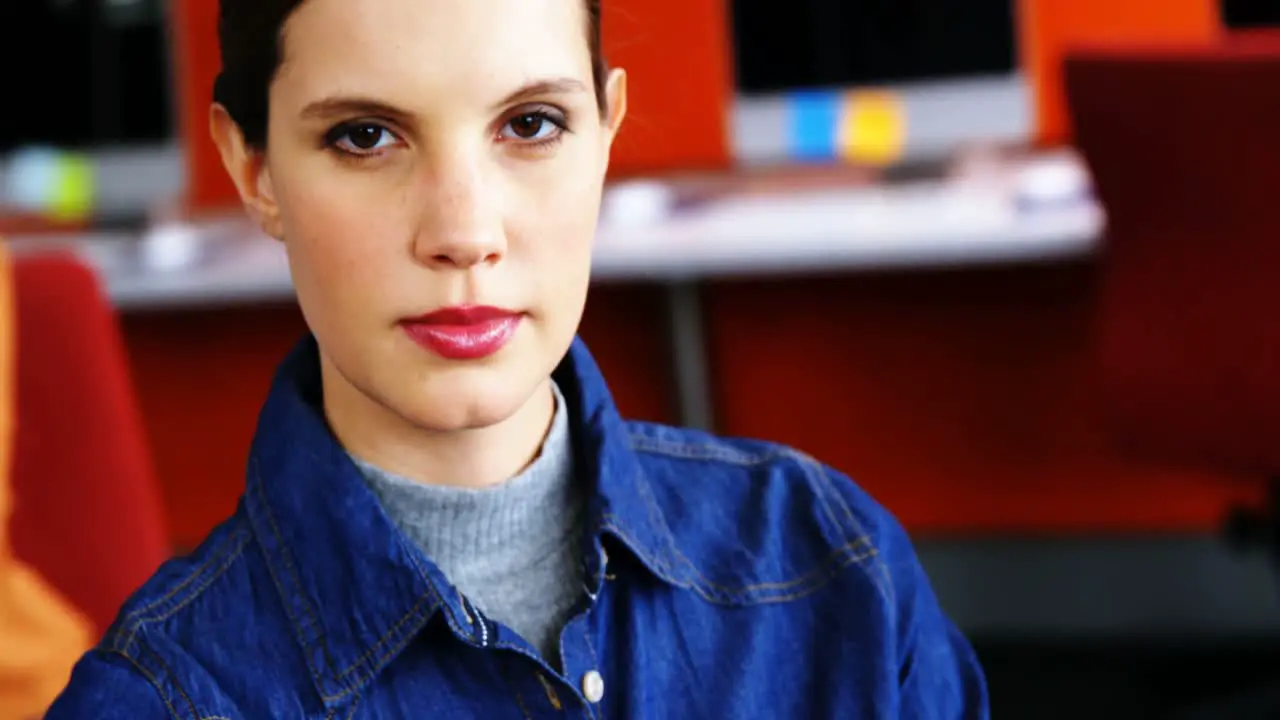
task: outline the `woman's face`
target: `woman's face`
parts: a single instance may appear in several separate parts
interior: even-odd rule
[[[337,403],[377,405],[424,429],[445,431],[489,426],[505,420],[529,403],[569,347],[581,316],[588,284],[591,250],[611,142],[624,110],[624,80],[619,72],[609,78],[605,118],[597,109],[583,0],[306,0],[285,24],[282,65],[270,90],[270,121],[265,158],[246,158],[242,189],[267,232],[284,240],[301,309],[321,348],[328,410]]]

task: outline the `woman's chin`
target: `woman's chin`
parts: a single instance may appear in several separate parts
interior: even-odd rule
[[[443,432],[480,429],[500,424],[517,414],[528,402],[532,393],[519,391],[515,388],[503,387],[501,383],[478,383],[460,379],[452,384],[432,383],[433,386],[403,398],[399,411],[416,426],[432,431]]]

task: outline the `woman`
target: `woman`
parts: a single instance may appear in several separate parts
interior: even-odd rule
[[[611,144],[625,115],[626,78],[600,58],[599,0],[225,0],[223,0],[220,37],[224,61],[211,118],[212,134],[252,216],[286,247],[299,301],[312,333],[283,364],[261,414],[240,509],[191,557],[168,564],[127,606],[101,645],[82,660],[49,718],[459,718],[464,717],[985,718],[985,689],[973,653],[939,609],[901,527],[849,480],[787,448],[620,420],[592,358],[574,336],[585,299],[599,202]]]

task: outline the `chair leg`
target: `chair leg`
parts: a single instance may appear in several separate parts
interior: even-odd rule
[[[1231,508],[1224,523],[1224,533],[1228,544],[1232,549],[1242,552],[1264,552],[1276,568],[1280,571],[1280,478],[1273,478],[1268,484],[1266,501],[1261,508],[1255,507],[1247,508],[1239,507]]]
[[[1275,569],[1280,573],[1280,478],[1274,478],[1268,484],[1266,502],[1260,507],[1230,509],[1224,524],[1224,533],[1229,546],[1240,553],[1264,552]],[[1243,692],[1205,704],[1201,704],[1174,715],[1172,720],[1269,720],[1280,717],[1280,679],[1262,686],[1250,688]]]

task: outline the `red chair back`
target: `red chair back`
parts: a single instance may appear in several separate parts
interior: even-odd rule
[[[1280,472],[1280,50],[1261,41],[1167,50],[1109,50],[1077,54],[1066,61],[1066,86],[1078,145],[1093,170],[1098,196],[1108,212],[1101,327],[1103,372],[1112,405],[1110,419],[1123,439],[1146,451],[1220,468],[1272,474]]]
[[[116,319],[91,272],[72,257],[54,256],[15,257],[17,401],[13,474],[15,511],[10,532],[16,556],[33,566],[103,631],[128,595],[148,578],[169,553],[157,487]]]

